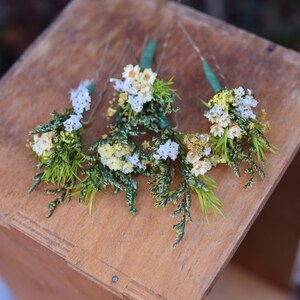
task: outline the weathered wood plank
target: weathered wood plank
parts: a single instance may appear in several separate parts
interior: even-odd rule
[[[198,202],[195,197],[192,210],[194,221],[188,228],[184,242],[175,250],[170,247],[175,236],[170,227],[175,222],[169,216],[171,206],[165,212],[152,206],[152,199],[145,187],[147,179],[141,179],[137,202],[138,216],[132,217],[129,213],[122,195],[114,196],[109,192],[96,197],[92,219],[88,216],[85,208],[74,202],[62,205],[51,219],[45,219],[43,213],[49,199],[39,191],[29,197],[26,192],[31,183],[33,158],[29,157],[25,147],[27,131],[48,119],[48,114],[54,109],[60,110],[68,105],[68,88],[76,86],[80,79],[92,77],[108,33],[112,31],[113,41],[105,69],[106,75],[126,38],[130,38],[138,55],[141,51],[144,35],[154,31],[153,2],[130,0],[125,3],[121,0],[109,1],[77,0],[72,2],[56,22],[29,50],[0,82],[2,110],[1,115],[0,149],[1,159],[0,171],[3,175],[1,182],[1,223],[11,226],[29,236],[66,260],[68,264],[117,294],[136,299],[198,299],[204,296],[220,271],[229,260],[281,177],[299,147],[300,129],[299,125],[300,105],[299,97],[300,87],[300,58],[298,54],[278,46],[272,52],[268,51],[269,42],[182,6],[178,9],[178,14],[192,35],[202,48],[203,54],[209,58],[209,51],[200,31],[205,30],[231,87],[243,85],[253,89],[262,106],[268,111],[273,130],[269,134],[270,141],[282,150],[278,156],[270,156],[266,179],[247,191],[241,189],[247,177],[238,180],[225,166],[213,171],[213,176],[219,184],[218,195],[223,201],[224,218],[211,216],[208,224],[201,214]],[[161,72],[163,78],[175,77],[176,86],[182,99],[178,104],[182,109],[179,115],[180,129],[188,132],[206,130],[208,125],[202,116],[204,108],[197,99],[208,99],[212,95],[196,56],[177,27],[172,34]],[[105,112],[109,102],[104,100],[99,110],[96,121],[85,134],[86,145],[105,132]],[[169,3],[162,10],[162,21],[158,36],[160,41],[173,16],[174,4]],[[118,275],[120,279],[116,285],[111,282],[112,275]],[[124,64],[129,63],[130,59],[124,59]]]

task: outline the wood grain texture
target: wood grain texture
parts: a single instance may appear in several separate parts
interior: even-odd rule
[[[272,194],[270,198],[238,249],[234,256],[234,261],[256,274],[258,274],[280,287],[287,290],[291,288],[293,274],[295,266],[295,260],[298,250],[300,234],[300,224],[299,220],[300,210],[300,191],[298,188],[299,180],[298,175],[300,168],[300,151],[298,153],[280,182]]]
[[[231,87],[242,85],[254,89],[256,96],[260,101],[260,107],[267,110],[272,126],[269,140],[282,150],[278,156],[269,156],[265,181],[255,183],[254,187],[246,191],[241,190],[247,179],[244,175],[240,180],[234,176],[232,171],[224,167],[213,170],[212,176],[220,184],[216,194],[222,199],[225,218],[210,216],[208,224],[201,213],[196,196],[192,207],[193,223],[187,226],[185,241],[174,251],[171,246],[176,234],[170,228],[177,221],[168,216],[174,207],[169,207],[164,211],[151,205],[153,201],[146,187],[147,179],[139,178],[139,192],[137,200],[138,215],[134,217],[130,215],[123,194],[113,196],[111,191],[97,195],[92,218],[88,216],[86,208],[75,201],[61,206],[49,220],[44,218],[45,207],[50,199],[39,190],[29,197],[26,193],[32,182],[34,158],[29,156],[26,147],[27,131],[48,120],[48,115],[53,109],[61,110],[68,105],[68,88],[77,86],[80,80],[93,77],[108,33],[112,32],[113,40],[102,81],[109,70],[126,39],[130,38],[138,56],[141,52],[144,36],[154,31],[154,2],[141,0],[113,1],[74,0],[59,18],[33,45],[0,82],[1,101],[2,105],[0,138],[1,174],[5,174],[1,180],[0,220],[4,226],[9,225],[28,236],[64,259],[76,272],[80,272],[120,297],[131,299],[200,299],[206,294],[221,270],[228,262],[283,174],[299,147],[300,131],[299,121],[300,109],[299,93],[300,89],[300,56],[296,53],[278,46],[272,52],[268,51],[269,42],[182,6],[178,10],[179,17],[202,49],[203,54],[211,61],[208,48],[201,32],[205,30]],[[173,76],[182,100],[177,102],[181,109],[179,116],[180,130],[188,132],[208,130],[208,125],[202,116],[204,108],[198,99],[209,99],[213,94],[204,78],[200,63],[178,28],[173,29],[161,71],[161,78],[168,79]],[[106,131],[105,114],[109,101],[103,101],[97,115],[97,119],[85,133],[84,137],[86,146]],[[168,3],[161,11],[161,24],[158,32],[159,52],[162,46],[160,41],[173,17],[174,4]],[[113,284],[111,279],[114,274],[121,278],[117,284]],[[124,58],[124,65],[131,62],[128,58]]]

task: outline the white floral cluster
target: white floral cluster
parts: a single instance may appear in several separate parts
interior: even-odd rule
[[[236,110],[241,117],[245,119],[256,119],[256,116],[252,110],[252,108],[257,106],[258,102],[254,98],[250,89],[245,90],[242,86],[233,90],[236,103]]]
[[[114,89],[118,92],[128,93],[128,97],[127,102],[130,103],[132,109],[137,113],[143,110],[143,105],[148,102],[152,101],[152,90],[153,84],[157,76],[157,74],[150,69],[144,69],[142,72],[138,65],[134,66],[130,64],[124,68],[124,70],[122,74],[123,80],[119,79],[111,78],[109,82],[114,82]]]
[[[231,105],[239,116],[246,120],[251,119],[256,119],[256,116],[252,110],[252,108],[257,106],[258,102],[254,98],[250,89],[245,90],[243,87],[239,87],[230,91],[226,90],[222,91],[213,98],[214,106],[203,115],[213,124],[210,129],[211,134],[216,137],[216,136],[221,137],[224,133],[226,128],[228,128],[228,138],[232,139],[236,138],[240,138],[242,134],[241,128],[236,124],[232,122],[228,113],[228,107]]]
[[[215,136],[222,136],[224,132],[224,128],[226,128],[231,122],[228,113],[224,112],[224,107],[221,105],[216,105],[209,110],[203,115],[213,124],[211,127],[211,133]]]
[[[82,125],[80,121],[83,117],[83,113],[89,110],[91,105],[91,97],[89,93],[89,91],[87,87],[91,84],[91,80],[83,80],[76,89],[71,89],[70,92],[70,99],[74,110],[74,114],[71,114],[67,120],[63,123],[65,128],[65,131],[69,132],[80,129]]]
[[[52,132],[48,132],[40,134],[35,134],[33,137],[33,142],[31,146],[33,151],[39,156],[44,156],[50,153],[51,148],[52,150],[53,145],[52,140],[54,133]]]
[[[175,142],[171,141],[171,139],[170,139],[164,144],[159,146],[156,153],[152,156],[157,160],[162,159],[166,160],[169,156],[172,160],[176,160],[178,153],[179,148],[179,144]]]
[[[98,148],[98,152],[100,155],[100,159],[102,164],[115,171],[121,171],[126,174],[133,172],[135,166],[141,169],[146,169],[146,167],[140,160],[140,156],[138,152],[131,154],[131,150],[129,146],[123,146],[119,143],[111,145],[107,143],[99,146]]]

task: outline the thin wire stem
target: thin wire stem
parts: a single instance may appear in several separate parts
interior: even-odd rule
[[[139,64],[138,60],[135,54],[132,49],[131,44],[130,44],[128,48],[128,55],[130,59],[131,60],[132,60],[135,65]]]
[[[108,49],[109,49],[112,37],[112,33],[109,33],[109,36],[104,49],[104,52],[100,60],[99,66],[95,74],[94,81],[95,85],[99,79],[100,76],[104,66],[105,59],[107,55]]]
[[[200,49],[196,44],[190,35],[187,31],[186,29],[180,21],[178,21],[178,25],[182,31],[183,33],[186,37],[191,45],[199,56],[201,60],[204,60],[204,57],[203,57]]]
[[[215,67],[217,68],[219,75],[223,80],[225,84],[226,87],[228,87],[228,84],[225,76],[220,65],[219,64],[215,54],[215,52],[212,46],[210,41],[207,37],[207,35],[205,31],[202,31],[202,33],[206,43],[207,43],[209,50],[214,61]]]
[[[119,55],[115,64],[108,74],[108,77],[98,95],[98,99],[93,109],[90,114],[89,118],[86,121],[82,121],[82,124],[86,126],[90,124],[103,98],[103,96],[106,90],[107,90],[108,84],[110,79],[117,70],[119,66],[124,55],[128,49],[128,48],[130,44],[129,40],[127,40],[122,49]]]
[[[168,46],[169,38],[170,40],[172,30],[174,27],[178,18],[178,10],[180,3],[181,5],[181,0],[176,0],[175,8],[174,11],[174,15],[172,19],[173,20],[167,30],[164,37],[163,42],[161,54],[158,60],[157,71],[155,72],[159,73],[161,66],[163,60],[165,56],[165,52]]]

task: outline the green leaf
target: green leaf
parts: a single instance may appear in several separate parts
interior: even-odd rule
[[[142,54],[140,62],[140,66],[142,70],[146,69],[147,68],[152,68],[153,60],[155,53],[157,45],[156,41],[152,39],[151,39],[146,46],[144,51]]]

